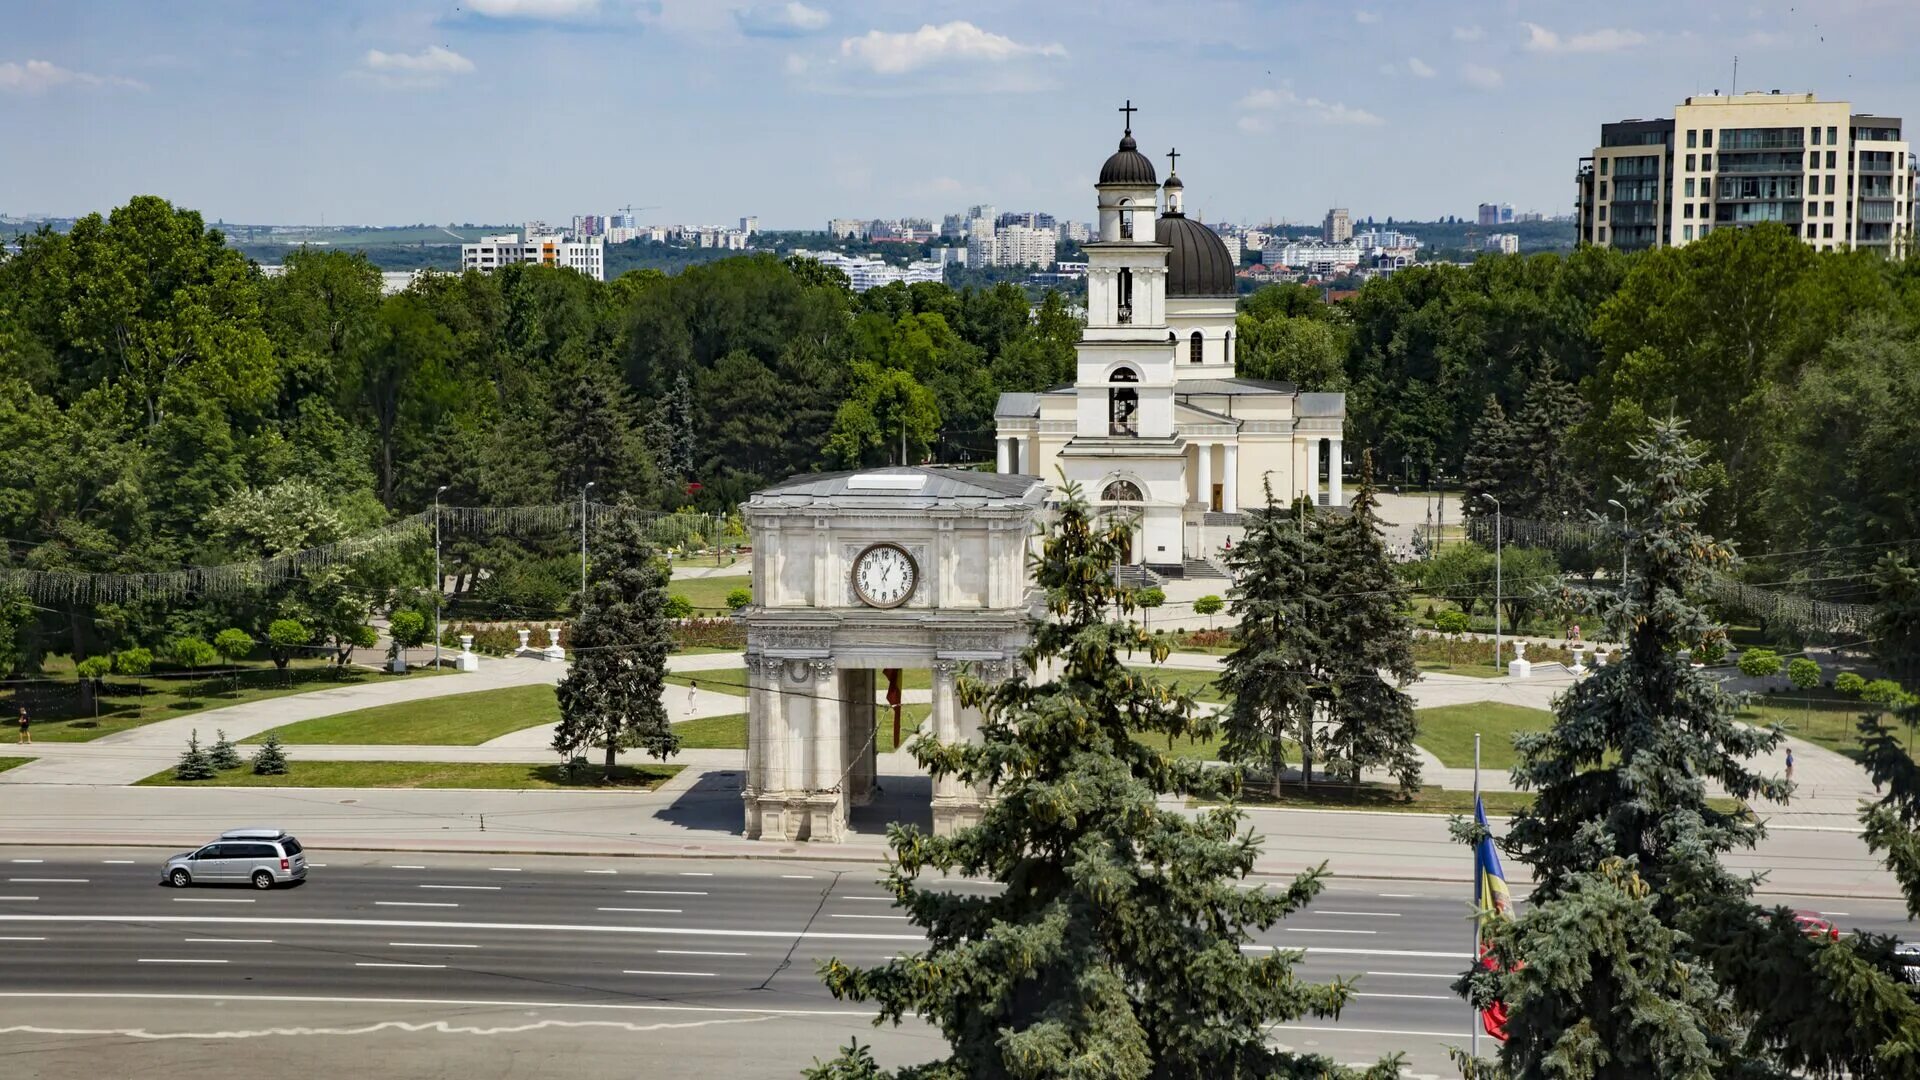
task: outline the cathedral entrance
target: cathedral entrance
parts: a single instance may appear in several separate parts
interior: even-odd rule
[[[916,770],[912,762],[884,761],[878,751],[881,718],[876,699],[887,669],[929,669],[931,676],[930,732],[944,741],[978,738],[981,717],[960,705],[954,688],[963,671],[990,682],[1009,676],[1042,610],[1026,579],[1025,553],[1047,490],[1037,477],[896,466],[862,473],[801,476],[757,493],[742,507],[754,549],[753,603],[745,612],[749,682],[744,832],[747,838],[838,842],[847,834],[849,809],[869,802],[885,768]],[[944,834],[977,820],[984,794],[945,777],[933,786],[932,811],[934,832]]]

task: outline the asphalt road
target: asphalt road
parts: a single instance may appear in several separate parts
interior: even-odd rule
[[[0,848],[0,1071],[11,1077],[74,1077],[189,1069],[216,1076],[258,1073],[260,1054],[289,1067],[361,1070],[375,1076],[456,1076],[466,1080],[546,1074],[557,1060],[578,1077],[636,1075],[638,1062],[679,1063],[676,1075],[790,1076],[856,1034],[894,1065],[937,1056],[938,1035],[921,1025],[874,1032],[869,1008],[836,1001],[819,985],[815,965],[830,954],[861,965],[920,948],[922,938],[879,888],[875,869],[797,862],[308,852],[314,869],[306,885],[262,893],[243,887],[168,888],[159,883],[161,855],[151,850]],[[1404,1049],[1416,1073],[1446,1074],[1445,1046],[1465,1044],[1471,1015],[1446,986],[1467,961],[1471,932],[1468,898],[1453,885],[1337,881],[1306,911],[1258,937],[1261,945],[1305,949],[1304,977],[1359,976],[1357,1001],[1336,1022],[1307,1021],[1276,1030],[1276,1040],[1354,1063]],[[1896,903],[1826,900],[1797,905],[1830,912],[1837,924],[1899,932],[1907,923]],[[990,883],[952,882],[954,889],[991,889]]]

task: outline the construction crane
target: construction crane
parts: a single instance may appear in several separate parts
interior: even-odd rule
[[[662,207],[656,206],[646,206],[636,207],[630,205],[622,207],[616,208],[622,213],[630,217],[634,214],[636,210],[646,210],[659,209]]]

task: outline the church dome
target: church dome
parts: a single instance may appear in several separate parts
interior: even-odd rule
[[[1167,296],[1172,297],[1200,297],[1233,296],[1237,293],[1236,266],[1222,239],[1204,224],[1176,213],[1161,216],[1156,223],[1156,241],[1171,248],[1168,259]]]
[[[1098,183],[1103,184],[1122,184],[1155,185],[1157,180],[1153,165],[1149,159],[1137,151],[1137,142],[1128,132],[1120,142],[1118,150],[1107,159],[1100,172]]]

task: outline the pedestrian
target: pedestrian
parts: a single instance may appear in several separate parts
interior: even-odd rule
[[[1790,783],[1794,777],[1794,772],[1795,762],[1792,750],[1789,748],[1786,753],[1785,764],[1785,777]]]
[[[18,708],[18,743],[23,744],[32,744],[30,729],[30,720],[27,708],[22,704]]]
[[[687,698],[688,706],[688,715],[690,719],[696,711],[697,703],[697,680],[690,680]]]

